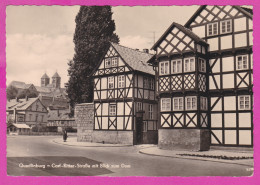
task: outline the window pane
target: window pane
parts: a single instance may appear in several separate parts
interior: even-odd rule
[[[185,60],[185,72],[189,71],[189,60]]]
[[[213,34],[216,35],[217,33],[217,23],[214,23],[213,26]]]
[[[190,59],[190,71],[194,71],[195,69],[195,64],[194,59]]]

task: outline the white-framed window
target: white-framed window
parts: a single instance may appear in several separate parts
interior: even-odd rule
[[[108,77],[108,88],[110,89],[114,88],[114,77]]]
[[[148,112],[149,116],[149,119],[153,119],[153,104],[149,104]]]
[[[38,114],[36,114],[36,119],[35,119],[37,123],[38,119]]]
[[[161,101],[161,111],[170,111],[171,109],[171,98],[162,98]]]
[[[142,102],[137,102],[137,111],[142,111],[143,110],[142,106]]]
[[[197,98],[195,97],[186,97],[186,110],[196,110],[197,100]]]
[[[119,77],[118,75],[118,88],[124,88],[125,86],[125,76],[124,75],[120,75]]]
[[[237,70],[241,70],[248,69],[248,56],[246,55],[239,55],[241,56],[237,56],[236,59],[236,68]]]
[[[115,104],[111,104],[110,106],[109,104],[109,115],[112,116],[116,115],[116,105]]]
[[[153,78],[149,78],[148,81],[149,85],[149,89],[154,90],[154,79]]]
[[[244,95],[246,96],[239,96],[239,109],[242,110],[249,110],[250,108],[250,96],[248,95]]]
[[[111,58],[106,58],[105,61],[105,68],[107,68],[111,67]]]
[[[217,35],[218,33],[218,22],[214,22],[216,23],[211,23],[207,25],[208,30],[207,28],[208,33],[207,31],[209,37],[210,36]]]
[[[111,62],[111,66],[114,67],[116,67],[118,64],[118,57],[113,57]]]
[[[200,100],[201,110],[207,110],[208,109],[207,104],[207,98],[205,97],[201,97]]]
[[[143,77],[143,87],[146,89],[150,88],[149,87],[148,78],[147,77]]]
[[[179,97],[177,98],[173,98],[173,110],[183,110],[183,97]]]
[[[143,125],[142,130],[143,132],[147,132],[148,126],[148,122],[147,121],[143,121]]]
[[[206,60],[204,59],[199,58],[198,61],[199,59],[199,71],[204,72],[206,72]]]
[[[195,71],[195,58],[188,58],[184,59],[184,72],[190,72]]]
[[[169,74],[169,61],[163,61],[165,62],[160,62],[160,75],[165,75]]]
[[[220,22],[221,26],[221,30],[220,28],[221,31],[221,34],[230,33],[232,31],[232,27],[231,20],[224,20],[226,21],[222,21]]]
[[[182,60],[181,59],[179,60],[173,60],[172,63],[172,72],[173,74],[177,73],[181,73],[182,71]]]

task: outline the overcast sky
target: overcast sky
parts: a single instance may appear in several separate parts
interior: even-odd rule
[[[73,36],[75,28],[75,17],[79,10],[79,6],[8,6],[6,24],[7,46],[6,50],[7,56],[7,85],[13,80],[40,85],[40,79],[46,70],[50,79],[57,69],[61,77],[62,88],[68,80],[67,71],[68,68],[67,61],[73,58],[74,50]],[[198,6],[177,6],[161,7],[157,6],[139,7],[120,7],[112,7],[113,15],[116,26],[116,32],[120,38],[120,44],[128,47],[141,49],[146,48],[151,48],[154,41],[153,34],[155,31],[155,37],[157,40],[170,25],[173,21],[184,25],[191,16],[197,10]]]

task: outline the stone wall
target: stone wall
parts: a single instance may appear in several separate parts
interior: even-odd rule
[[[175,150],[183,150],[202,151],[209,150],[210,146],[210,134],[209,130],[203,129],[159,129],[159,136],[158,147],[162,149]]]
[[[75,110],[75,121],[77,125],[77,141],[80,142],[89,142],[104,143],[125,144],[129,144],[133,145],[133,131],[113,131],[111,130],[107,131],[97,130],[93,130],[94,128],[94,107],[93,103],[83,103],[85,104],[80,104],[76,105]]]
[[[86,142],[92,142],[92,136],[94,125],[94,104],[92,103],[82,103],[84,104],[79,104],[75,106],[75,120],[77,127],[77,141],[81,142],[85,141]]]
[[[134,145],[133,144],[133,131],[103,131],[99,130],[101,131],[93,131],[93,136],[92,134],[93,142],[101,143],[105,142],[104,143],[124,144]]]

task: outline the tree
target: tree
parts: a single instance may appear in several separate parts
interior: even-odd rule
[[[8,86],[6,90],[7,96],[7,100],[13,99],[17,97],[18,91],[18,89],[16,87],[12,86]]]
[[[30,91],[29,89],[27,89],[20,91],[17,95],[18,99],[29,97],[27,98],[33,98],[38,97],[38,93],[34,91]]]
[[[75,52],[73,59],[68,63],[69,67],[68,72],[69,76],[69,80],[66,86],[67,93],[70,100],[70,105],[73,110],[75,104],[80,103],[93,101],[93,79],[90,75],[97,66],[109,44],[109,40],[116,43],[120,42],[118,36],[114,33],[115,29],[115,24],[112,18],[112,12],[110,6],[82,6],[79,11],[75,19],[76,25],[74,36]]]

